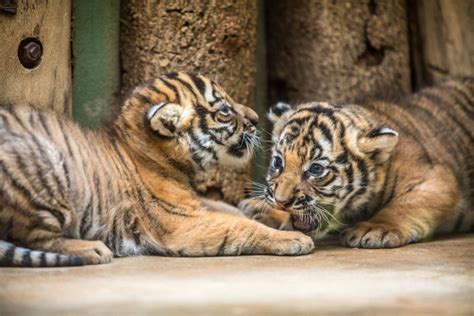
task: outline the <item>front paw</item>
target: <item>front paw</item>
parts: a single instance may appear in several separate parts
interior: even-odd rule
[[[286,255],[291,256],[309,254],[314,250],[315,246],[313,241],[311,237],[305,235],[299,232],[278,232],[277,234],[271,243],[271,253],[277,255],[283,256]]]
[[[262,201],[248,199],[242,201],[239,205],[240,210],[249,218],[259,222],[269,227],[280,230],[293,230],[293,228],[290,217],[289,213],[287,212],[275,209],[267,205]]]
[[[356,225],[354,228],[350,228],[344,231],[341,235],[341,240],[344,245],[353,248],[370,248],[374,249],[379,248],[394,248],[404,246],[414,240],[406,233],[402,230],[396,227],[385,224],[365,222]]]

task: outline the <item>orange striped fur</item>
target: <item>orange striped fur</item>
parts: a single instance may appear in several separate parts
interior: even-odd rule
[[[268,185],[262,197],[268,202],[262,207],[261,198],[242,202],[240,206],[247,215],[276,228],[301,230],[311,234],[315,239],[322,238],[331,230],[344,230],[341,236],[343,244],[352,247],[375,248],[391,248],[426,239],[436,232],[457,231],[474,231],[474,78],[451,79],[436,87],[427,88],[399,102],[375,101],[357,105],[353,104],[340,105],[316,102],[301,104],[293,108],[283,103],[277,104],[270,113],[270,119],[274,122],[273,141],[273,159],[267,175]]]
[[[51,112],[41,112],[27,105],[0,106],[0,240],[0,264],[8,266],[54,266],[108,263],[115,256],[152,255],[187,256],[204,256],[254,254],[298,255],[310,252],[314,246],[311,239],[298,232],[280,232],[241,216],[210,210],[194,192],[190,181],[193,172],[218,164],[242,168],[251,157],[256,139],[256,123],[258,118],[254,111],[233,101],[217,84],[203,76],[181,73],[172,73],[139,86],[124,103],[117,118],[103,130],[94,131],[81,128],[68,119]]]

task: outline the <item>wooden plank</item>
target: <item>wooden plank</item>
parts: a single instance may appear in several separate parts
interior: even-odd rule
[[[410,23],[412,54],[412,59],[415,87],[419,88],[427,84],[439,82],[449,76],[474,76],[474,1],[470,0],[409,0],[408,4]]]
[[[119,42],[119,22],[120,0],[82,0],[74,2],[74,43],[73,47],[74,59],[73,98],[74,105],[73,110],[73,118],[83,126],[98,127],[105,120],[109,118],[118,104],[118,99],[120,87]]]
[[[71,76],[70,57],[71,1],[24,0],[18,2],[16,14],[10,15],[0,12],[0,104],[16,104],[25,102],[44,109],[48,108],[60,112],[71,114]],[[20,62],[18,54],[19,45],[22,40],[32,37],[41,42],[43,52],[38,66],[31,69],[25,68]]]

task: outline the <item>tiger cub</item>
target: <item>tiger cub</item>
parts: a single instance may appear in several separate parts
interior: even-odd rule
[[[109,263],[114,256],[153,255],[182,256],[206,256],[252,254],[297,255],[309,253],[315,246],[310,238],[299,232],[280,232],[246,218],[208,210],[193,191],[190,180],[193,170],[203,170],[215,164],[231,165],[235,168],[243,167],[252,155],[256,134],[257,115],[254,111],[233,101],[217,84],[202,76],[182,73],[172,73],[138,87],[122,106],[119,114],[112,124],[100,131],[82,129],[68,119],[49,112],[40,112],[27,105],[0,106],[0,240],[0,263],[4,266],[60,266]]]
[[[321,238],[331,231],[344,230],[341,236],[343,244],[350,247],[375,248],[387,248],[398,247],[428,238],[435,232],[462,231],[473,231],[474,224],[474,77],[443,82],[440,86],[424,89],[401,102],[392,103],[383,101],[341,105],[318,102],[300,104],[293,108],[281,102],[270,111],[269,116],[274,125],[273,134],[273,155],[263,195],[267,203],[264,207],[259,199],[243,201],[240,206],[247,215],[276,228],[300,230],[309,233],[316,239]]]

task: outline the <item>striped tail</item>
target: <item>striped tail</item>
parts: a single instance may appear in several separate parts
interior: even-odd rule
[[[84,265],[84,258],[77,256],[71,256],[48,252],[40,251],[36,251],[16,246],[10,243],[0,240],[0,267],[52,267],[75,266],[80,266]]]

